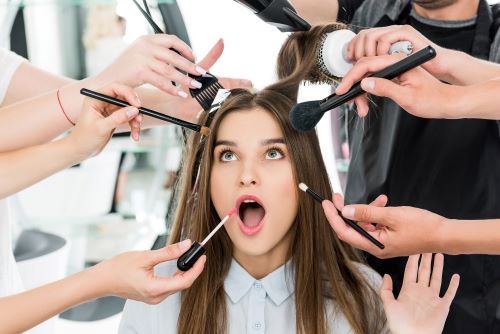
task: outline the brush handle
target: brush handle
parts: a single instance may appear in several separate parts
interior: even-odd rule
[[[384,69],[369,76],[372,77],[382,78],[391,80],[409,70],[421,65],[426,62],[432,59],[436,56],[436,50],[431,46],[427,46],[427,47]],[[323,112],[333,109],[347,102],[360,95],[364,92],[361,87],[361,83],[357,81],[347,93],[340,95],[333,94],[320,101],[320,110]]]
[[[139,107],[138,109],[140,113],[158,119],[185,127],[195,131],[200,132],[201,126],[197,124],[192,123],[175,118],[144,107]],[[80,91],[81,94],[101,101],[121,107],[127,107],[131,105],[128,102],[100,93],[84,88],[83,87]]]
[[[385,246],[366,231],[357,224],[357,223],[342,216],[342,214],[340,210],[336,209],[338,214],[344,221],[348,225],[359,233],[366,238],[376,246],[381,249],[385,249]],[[317,202],[321,204],[324,200],[325,199],[311,189],[307,188],[306,192],[314,198]]]

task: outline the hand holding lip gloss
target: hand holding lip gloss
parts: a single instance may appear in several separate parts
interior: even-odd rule
[[[203,247],[211,238],[224,224],[236,211],[236,208],[232,208],[228,213],[221,221],[212,231],[201,243],[195,242],[191,245],[190,249],[179,257],[177,264],[178,269],[182,271],[186,271],[190,269],[198,259],[202,255],[206,252],[205,248]]]

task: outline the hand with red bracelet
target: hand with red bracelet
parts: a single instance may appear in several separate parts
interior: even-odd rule
[[[130,107],[122,108],[91,98],[86,98],[74,129],[67,139],[73,143],[76,151],[80,155],[82,160],[99,153],[109,141],[116,128],[123,124],[130,123],[132,127],[139,128],[142,117],[138,112],[138,107],[140,107],[140,99],[132,88],[119,84],[114,84],[98,91],[101,93],[107,95],[126,101],[131,105]]]

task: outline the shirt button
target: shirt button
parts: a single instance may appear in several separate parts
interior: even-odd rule
[[[257,323],[254,323],[254,329],[256,330],[260,330],[262,326],[263,325],[259,322],[255,322]]]
[[[254,287],[257,289],[261,289],[262,288],[262,284],[260,282],[256,282],[255,284],[254,282]]]

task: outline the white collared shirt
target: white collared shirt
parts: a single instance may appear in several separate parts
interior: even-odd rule
[[[233,259],[229,272],[224,282],[224,288],[226,293],[229,325],[229,334],[295,333],[295,314],[294,283],[292,271],[287,271],[291,275],[286,275],[285,264],[260,280],[255,279]],[[180,307],[180,293],[176,293],[157,305],[148,305],[137,301],[127,300],[119,330],[119,334],[177,334],[177,323]],[[329,326],[332,334],[352,333],[351,328],[343,314],[337,311],[333,301],[327,301],[327,307]],[[378,291],[381,284],[381,277],[371,269],[364,265],[358,264],[358,267],[369,283]],[[157,274],[161,276],[170,276],[176,269],[176,261],[170,261],[157,267]]]

